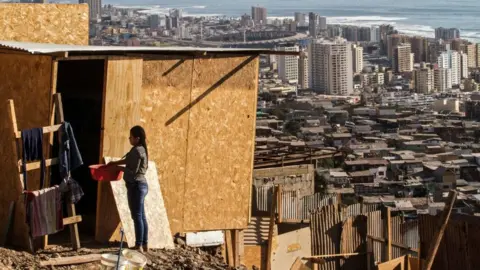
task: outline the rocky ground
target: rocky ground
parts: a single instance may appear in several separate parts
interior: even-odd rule
[[[45,250],[40,250],[34,255],[27,252],[4,248],[0,248],[0,269],[56,269],[63,270],[70,269],[87,270],[100,269],[100,262],[77,265],[48,267],[40,267],[40,262],[54,258],[93,254],[114,253],[118,252],[118,247],[104,247],[92,245],[85,245],[87,246],[77,251],[73,251],[68,247],[56,246],[50,247]],[[223,261],[219,248],[199,249],[186,246],[181,241],[177,241],[176,249],[172,250],[152,250],[146,255],[148,258],[146,269],[207,269],[231,269]]]

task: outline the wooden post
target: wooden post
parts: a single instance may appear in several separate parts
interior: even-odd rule
[[[280,223],[283,219],[282,206],[283,206],[282,201],[282,187],[279,185],[277,188],[276,192],[276,196],[273,198],[277,200],[278,216],[278,220]]]
[[[418,270],[422,269],[422,268],[421,259],[422,261],[421,254],[422,256],[421,251],[422,251],[421,246],[421,241],[419,241],[418,244],[418,253],[417,251],[418,263],[417,268]]]
[[[390,261],[392,258],[392,245],[391,218],[391,211],[389,207],[385,207],[384,214],[384,233],[385,245],[384,252],[385,258],[384,256],[384,261]]]
[[[266,268],[267,270],[271,270],[271,260],[273,249],[273,234],[275,222],[275,218],[276,200],[277,188],[275,185],[272,190],[273,194],[272,195],[272,201],[270,211],[270,221],[269,226],[268,243],[267,256]]]
[[[225,233],[225,241],[227,256],[227,261],[228,265],[234,267],[234,257],[232,239],[232,235],[230,230],[226,230]]]
[[[426,262],[423,269],[426,270],[430,270],[433,264],[434,260],[442,239],[448,223],[448,221],[456,199],[457,193],[455,190],[450,190],[448,198],[445,207],[440,217],[440,221],[439,226],[430,245],[429,250],[427,254]]]

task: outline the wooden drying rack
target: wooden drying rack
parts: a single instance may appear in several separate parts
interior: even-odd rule
[[[13,156],[18,164],[19,176],[19,180],[23,191],[24,189],[23,169],[20,151],[21,141],[20,143],[21,136],[21,132],[18,128],[17,120],[15,110],[14,102],[11,98],[9,101],[9,115],[11,119],[14,135],[15,146],[17,151]],[[76,250],[80,248],[80,241],[78,229],[78,223],[82,222],[82,217],[80,215],[76,215],[76,210],[75,205],[71,203],[67,203],[67,209],[68,217],[64,218],[63,221],[64,226],[69,225],[71,241],[73,249]],[[50,145],[53,145],[53,133],[58,131],[64,121],[64,115],[61,94],[59,93],[54,94],[54,110],[56,113],[56,119],[57,124],[49,126],[42,127],[43,131],[43,134],[50,134]],[[35,162],[27,163],[25,166],[27,171],[29,171],[41,168],[41,164],[40,160]],[[46,168],[59,163],[58,157],[44,160]],[[30,249],[33,253],[35,251],[32,237],[29,235]],[[43,247],[46,248],[48,245],[48,234],[44,239]],[[45,179],[45,183],[50,183],[49,179]],[[52,125],[55,120],[51,119]]]

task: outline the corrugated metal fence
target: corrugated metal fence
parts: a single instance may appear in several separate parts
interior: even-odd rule
[[[380,262],[386,261],[386,246],[385,235],[386,233],[384,216],[381,211],[374,211],[380,209],[381,205],[374,205],[362,206],[358,204],[341,209],[336,205],[330,205],[312,213],[311,218],[312,244],[312,255],[323,255],[345,253],[362,253],[362,255],[355,256],[351,256],[346,259],[340,259],[339,257],[327,259],[325,265],[319,265],[320,269],[326,269],[330,270],[340,269],[344,270],[355,269],[366,269],[367,265],[366,258],[366,242],[368,237],[373,240],[373,251],[375,261]],[[406,221],[401,217],[391,217],[391,225],[392,259],[400,257],[413,251],[410,250],[418,248],[418,221]]]
[[[457,269],[465,269],[469,270],[480,269],[480,241],[480,217],[457,214],[452,214],[448,223],[447,228],[443,237],[433,264],[432,269],[440,270]],[[421,244],[421,249],[425,251],[429,250],[429,244],[433,242],[434,233],[438,229],[439,215],[435,216],[427,215],[419,215],[419,232]],[[422,252],[423,259],[425,260],[426,252]]]

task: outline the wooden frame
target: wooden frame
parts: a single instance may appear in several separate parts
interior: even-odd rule
[[[82,222],[82,217],[76,215],[75,205],[70,203],[71,204],[67,204],[67,210],[69,217],[63,219],[64,225],[70,226],[70,232],[73,250],[76,250],[80,248],[80,242],[77,223]],[[14,157],[17,162],[20,156],[19,151],[20,147],[19,142],[21,132],[18,128],[17,119],[16,117],[14,101],[10,99],[9,102],[9,114],[12,125],[14,136],[14,143],[17,150],[16,154]],[[54,105],[58,122],[63,123],[64,119],[63,108],[60,94],[54,94]],[[61,124],[53,126],[42,127],[44,134],[56,132],[61,128]],[[28,171],[41,168],[40,162],[37,161],[26,164],[26,170]],[[23,165],[19,160],[19,170],[18,179],[23,189],[25,188],[23,182]],[[45,165],[47,168],[58,163],[58,157],[53,159],[49,159],[45,161]],[[29,236],[30,242],[30,251],[34,253],[35,249],[33,243],[33,239]],[[44,249],[48,244],[48,236],[44,236]]]

